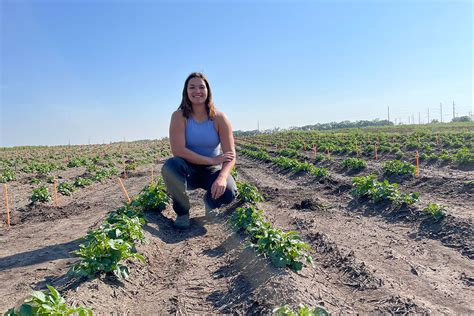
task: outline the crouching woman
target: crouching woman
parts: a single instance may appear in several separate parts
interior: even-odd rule
[[[175,226],[179,228],[188,228],[190,224],[189,216],[190,204],[186,191],[201,188],[207,191],[204,198],[206,215],[210,215],[212,210],[230,202],[235,198],[237,190],[235,181],[231,175],[231,171],[234,165],[236,157],[231,123],[224,113],[216,111],[213,101],[211,89],[207,78],[201,73],[192,73],[187,78],[183,87],[181,106],[172,114],[170,126],[169,136],[173,157],[167,160],[162,169],[162,175],[169,194],[173,202],[173,208],[177,215]]]

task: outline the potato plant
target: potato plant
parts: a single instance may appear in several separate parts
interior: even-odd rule
[[[270,160],[280,167],[289,169],[295,172],[303,171],[317,177],[325,177],[328,173],[327,169],[323,168],[319,168],[312,164],[307,162],[301,162],[296,159],[289,158],[283,157],[277,157]]]
[[[157,181],[157,182],[147,185],[140,193],[136,199],[131,203],[135,206],[141,207],[145,211],[156,211],[160,212],[166,209],[167,205],[170,203],[169,198],[166,192],[166,188],[161,177]]]
[[[232,225],[237,229],[241,229],[250,234],[251,247],[255,248],[258,253],[270,258],[271,262],[278,267],[287,267],[294,271],[298,271],[302,269],[304,262],[312,264],[312,258],[308,253],[310,246],[301,240],[296,232],[291,232],[285,233],[279,229],[273,228],[270,222],[264,220],[261,210],[252,205],[247,207],[238,207],[230,219]]]
[[[470,150],[466,147],[464,147],[457,151],[457,152],[454,157],[455,161],[460,164],[462,165],[472,163],[474,162],[474,153],[469,151]]]
[[[390,160],[385,162],[383,168],[384,174],[389,175],[401,175],[399,176],[408,175],[414,175],[416,171],[416,167],[410,163],[408,162],[402,162],[399,160]]]
[[[312,307],[302,304],[300,304],[295,312],[290,306],[286,305],[273,309],[273,313],[279,316],[327,316],[331,315],[329,313],[324,307],[320,306]]]
[[[5,183],[11,181],[13,181],[17,179],[15,172],[12,170],[8,169],[4,171],[3,172],[0,176],[0,183]]]
[[[41,202],[46,202],[50,201],[52,197],[47,187],[43,185],[35,189],[33,189],[31,198],[30,199],[32,203]]]
[[[371,175],[364,177],[355,177],[353,180],[353,187],[352,194],[356,197],[363,197],[365,196],[371,199],[375,202],[386,201],[390,201],[398,205],[404,204],[404,203],[408,205],[413,204],[418,201],[419,193],[416,192],[408,194],[400,192],[398,188],[398,184],[396,183],[390,184],[386,179],[382,182],[377,181],[375,175]]]
[[[347,158],[342,161],[341,164],[342,167],[351,170],[356,171],[364,169],[367,167],[367,163],[364,160],[356,158]]]
[[[238,196],[238,198],[247,203],[255,204],[258,202],[263,202],[264,200],[263,196],[259,193],[255,185],[249,183],[237,182]]]
[[[82,259],[70,269],[69,273],[76,276],[84,276],[92,278],[102,273],[112,273],[120,279],[127,278],[129,274],[129,269],[122,261],[131,258],[135,258],[144,261],[143,256],[134,251],[134,246],[133,242],[121,238],[113,239],[121,234],[115,230],[118,229],[112,225],[105,225],[96,230],[89,231],[86,237],[87,243],[78,245],[80,249],[72,252]]]
[[[75,191],[75,187],[73,183],[65,182],[63,182],[59,184],[57,189],[59,193],[63,194],[61,195],[70,196]]]
[[[446,213],[446,209],[442,206],[435,203],[430,203],[422,210],[433,216],[433,217],[436,221],[440,221],[441,220],[445,217]]]
[[[92,184],[93,182],[94,181],[88,178],[77,177],[76,179],[75,177],[74,186],[77,187],[84,187]]]
[[[91,309],[83,307],[68,307],[65,300],[53,286],[47,284],[48,292],[34,291],[28,299],[20,306],[18,310],[14,308],[9,309],[5,314],[5,316],[19,316],[52,315],[65,315],[92,316],[93,314]]]

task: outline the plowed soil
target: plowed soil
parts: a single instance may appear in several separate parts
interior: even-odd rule
[[[69,279],[65,274],[76,259],[68,252],[75,250],[88,229],[98,227],[108,213],[120,206],[124,198],[116,178],[78,190],[70,197],[62,197],[58,208],[52,202],[35,205],[27,204],[31,192],[27,180],[21,179],[12,186],[12,228],[1,227],[0,235],[0,312],[4,312],[26,297],[34,289],[44,289],[47,283],[58,288],[69,303],[90,307],[98,314],[137,314],[141,315],[207,313],[245,314],[268,313],[277,306],[287,304],[295,306],[300,303],[324,305],[332,314],[363,313],[429,313],[474,314],[472,301],[474,277],[472,234],[472,206],[465,199],[471,195],[468,191],[460,198],[450,195],[460,206],[440,223],[435,222],[414,207],[393,208],[389,205],[375,205],[367,201],[354,200],[350,195],[350,184],[342,173],[322,181],[303,174],[293,174],[259,161],[239,157],[237,166],[238,180],[254,183],[267,200],[259,205],[265,215],[275,226],[287,230],[296,230],[313,249],[314,267],[307,266],[297,273],[275,267],[264,258],[258,257],[245,244],[245,237],[231,230],[226,220],[238,205],[238,201],[223,208],[215,219],[204,218],[202,190],[190,191],[192,224],[189,230],[176,230],[171,223],[175,216],[170,207],[162,213],[146,213],[147,223],[144,227],[148,241],[137,248],[146,258],[146,263],[130,262],[130,278],[121,282],[107,275],[90,281]],[[130,195],[136,195],[150,180],[147,166],[129,175],[123,182]],[[63,178],[73,177],[77,173],[70,171]],[[428,190],[437,198],[437,190]]]

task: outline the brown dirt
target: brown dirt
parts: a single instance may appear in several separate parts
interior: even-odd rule
[[[76,259],[68,253],[76,248],[89,228],[97,227],[109,212],[120,206],[124,198],[116,179],[81,189],[69,197],[62,197],[60,207],[56,208],[51,204],[28,205],[29,190],[24,189],[13,206],[12,221],[16,224],[9,230],[0,227],[0,294],[0,311],[4,311],[36,289],[44,289],[46,284],[53,284],[62,292],[68,302],[91,307],[96,314],[123,313],[148,315],[155,314],[218,313],[246,314],[269,313],[274,307],[285,304],[296,305],[300,303],[325,305],[332,313],[474,313],[471,301],[474,276],[469,242],[459,242],[453,228],[431,227],[432,223],[418,220],[416,210],[406,209],[399,211],[385,209],[386,216],[373,211],[375,206],[365,202],[351,205],[347,184],[334,179],[320,183],[306,176],[279,172],[274,168],[242,157],[238,164],[239,179],[256,183],[267,201],[259,204],[270,221],[284,230],[297,230],[313,249],[314,267],[306,267],[298,273],[275,268],[266,259],[255,256],[254,251],[245,247],[244,237],[232,231],[227,224],[228,215],[239,205],[234,203],[222,209],[216,219],[205,219],[201,198],[204,193],[199,190],[190,192],[192,207],[192,227],[184,231],[173,229],[174,214],[170,208],[162,213],[148,213],[145,229],[148,242],[137,249],[146,257],[146,263],[130,262],[130,278],[121,282],[107,276],[89,281],[74,282],[64,275]],[[132,174],[123,182],[131,195],[137,194],[149,181],[148,166]],[[468,215],[458,217],[453,215],[451,226],[464,223],[459,236],[472,233],[472,218]],[[459,247],[446,246],[442,239],[454,237]]]
[[[357,294],[361,295],[361,300],[373,302],[377,305],[381,300],[391,304],[395,301],[386,298],[380,299],[378,292],[383,291],[388,296],[398,297],[410,306],[438,313],[468,313],[474,310],[469,298],[473,293],[470,282],[473,275],[472,212],[466,209],[463,219],[450,215],[440,223],[436,223],[415,209],[411,208],[392,209],[386,205],[379,206],[366,202],[355,202],[350,195],[350,186],[333,179],[318,181],[303,174],[292,174],[281,170],[268,164],[262,167],[262,163],[241,157],[240,162],[241,175],[247,180],[257,184],[259,190],[265,194],[267,202],[261,203],[261,207],[277,226],[300,232],[304,239],[309,242],[316,251],[315,263],[321,262],[318,256],[327,252],[325,244],[329,244],[336,249],[335,253],[351,255],[347,261],[352,268],[341,266],[345,277],[349,276],[351,281],[338,280],[344,284],[352,284],[358,291],[351,294],[356,301]],[[329,267],[333,268],[338,266],[329,260]],[[372,289],[375,284],[380,284],[376,291]],[[339,265],[346,261],[338,259]]]

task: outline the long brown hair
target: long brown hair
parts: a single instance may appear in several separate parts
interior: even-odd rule
[[[184,84],[182,95],[182,100],[180,105],[178,109],[181,109],[184,117],[189,118],[192,112],[192,104],[190,100],[187,92],[187,88],[189,81],[193,78],[199,78],[204,81],[207,88],[208,93],[207,98],[205,102],[207,113],[210,119],[213,119],[216,115],[216,111],[212,97],[212,93],[207,77],[203,74],[199,72],[192,72],[187,78]]]

